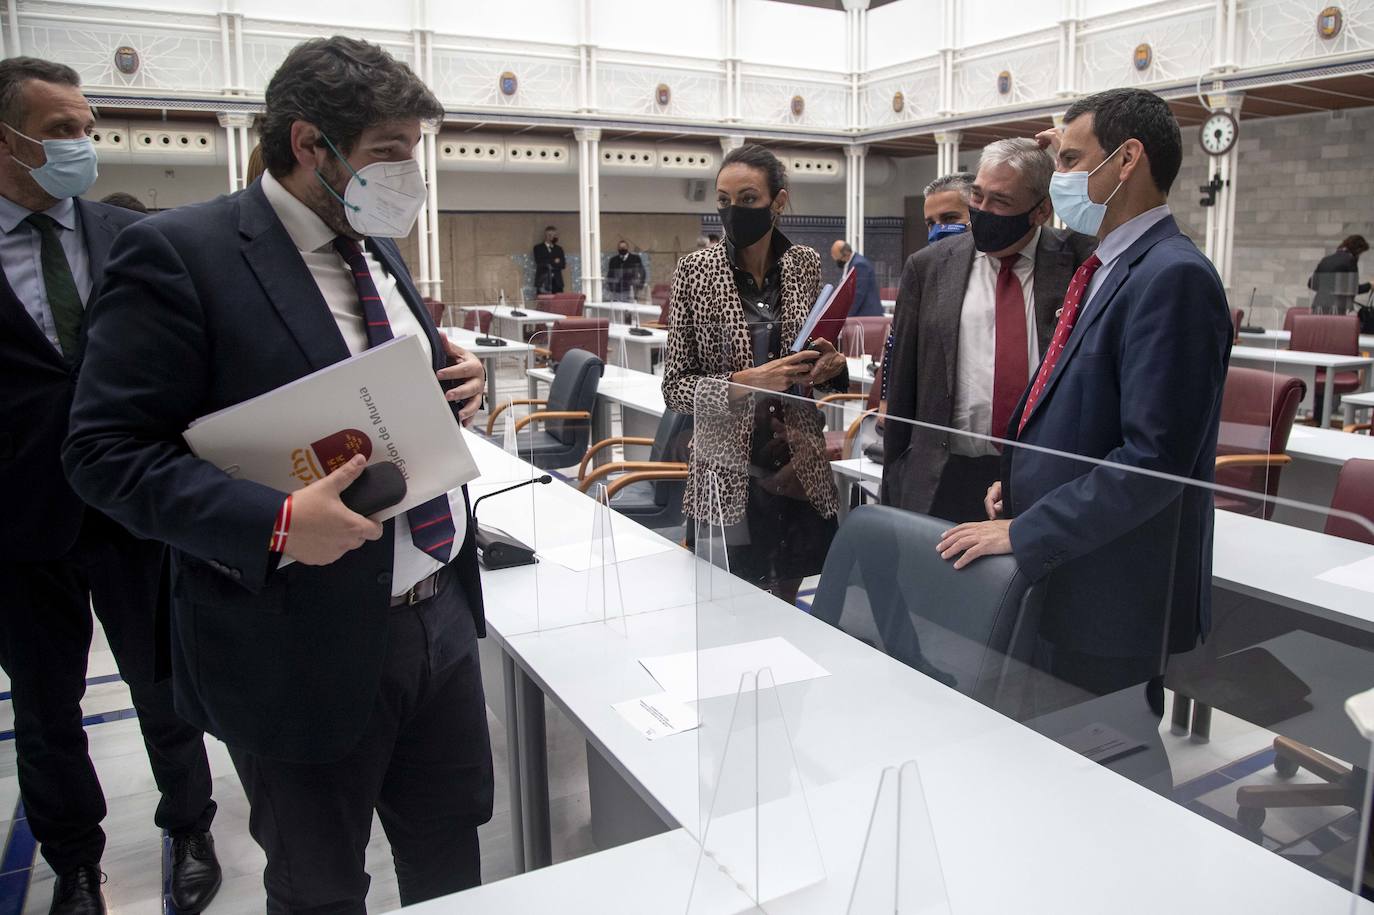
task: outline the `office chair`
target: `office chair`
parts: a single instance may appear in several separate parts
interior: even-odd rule
[[[590,442],[592,418],[604,361],[586,350],[573,349],[564,356],[555,373],[547,399],[518,399],[505,402],[496,407],[488,418],[486,432],[491,436],[497,418],[507,409],[517,405],[544,407],[514,421],[518,456],[542,469],[558,469],[576,464],[583,456]],[[525,429],[535,423],[542,424],[543,429]]]
[[[424,297],[423,302],[428,310],[432,319],[436,326],[442,326],[446,308],[445,304],[429,297]]]
[[[862,347],[862,351],[876,361],[881,360],[888,331],[891,325],[891,319],[886,317],[868,316],[846,318],[841,332],[837,349],[847,356],[851,354],[856,343]]]
[[[492,321],[492,314],[490,310],[463,308],[461,313],[462,327],[468,330],[480,333],[484,335],[489,334]]]
[[[1289,350],[1354,356],[1359,356],[1359,320],[1356,314],[1344,315],[1298,315],[1294,317]],[[1314,408],[1313,415],[1314,423],[1320,427],[1326,427],[1328,412],[1335,409],[1335,404],[1323,404],[1327,370],[1319,367],[1315,372]],[[1360,373],[1355,370],[1337,371],[1333,383],[1333,395],[1338,396],[1358,390],[1360,386]]]
[[[582,318],[586,299],[586,295],[579,293],[550,293],[538,295],[536,301],[537,310],[558,314],[573,318]]]
[[[852,453],[854,444],[859,438],[865,419],[871,415],[874,419],[872,425],[876,427],[876,418],[878,406],[881,401],[882,379],[884,367],[880,365],[874,377],[868,393],[842,393],[827,395],[819,399],[820,404],[832,404],[850,401],[865,401],[864,412],[854,419],[845,430],[829,430],[825,432],[825,441],[828,460],[834,461],[860,456]]]
[[[604,318],[571,318],[556,321],[551,330],[535,338],[534,342],[547,344],[535,348],[536,358],[553,366],[559,365],[567,353],[575,349],[587,351],[605,362],[607,358],[609,326],[609,320]]]
[[[1333,511],[1345,511],[1362,517],[1374,524],[1374,460],[1350,459],[1345,461],[1338,476],[1330,507]],[[1329,516],[1324,529],[1326,534],[1374,545],[1374,537],[1369,528],[1333,514]]]
[[[1031,661],[1039,625],[1042,595],[1021,572],[1013,556],[984,557],[959,572],[934,549],[949,524],[939,519],[886,506],[867,505],[854,509],[839,528],[826,559],[810,613],[907,665],[1013,718],[1022,719],[1029,710],[1015,671]]]
[[[898,295],[899,287],[882,287],[880,290],[880,299],[894,302]]]
[[[693,425],[691,416],[665,410],[654,437],[616,436],[594,443],[582,459],[578,472],[578,489],[584,493],[597,483],[605,480],[611,508],[654,530],[683,527],[684,523],[683,498],[689,470],[689,448]],[[597,452],[616,445],[650,446],[649,460],[609,462],[591,470],[591,464]]]
[[[1241,328],[1243,323],[1244,309],[1232,309],[1233,325],[1233,343],[1239,343],[1240,339]]]
[[[1302,380],[1261,370],[1231,366],[1228,370],[1224,390],[1217,450],[1215,479],[1217,484],[1271,496],[1277,495],[1280,469],[1292,460],[1285,452],[1298,407],[1305,392],[1305,384]],[[1214,496],[1216,508],[1269,519],[1273,512],[1274,504],[1218,491]]]
[[[1283,330],[1291,334],[1293,327],[1293,323],[1297,317],[1311,315],[1313,310],[1309,307],[1301,306],[1293,306],[1286,310],[1283,326]]]

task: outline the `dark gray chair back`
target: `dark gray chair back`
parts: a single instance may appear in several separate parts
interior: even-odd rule
[[[693,426],[691,416],[677,413],[671,410],[665,410],[657,429],[649,460],[656,462],[689,462],[689,448]],[[654,489],[654,503],[659,506],[681,505],[685,487],[685,481],[652,481]]]
[[[982,557],[961,571],[939,556],[935,548],[949,522],[887,506],[861,506],[851,511],[832,542],[812,606],[812,614],[910,666],[1004,713],[1020,718],[1028,711],[1024,672],[1033,659],[1042,597],[1018,568],[1013,556]]]
[[[604,370],[604,361],[586,350],[573,349],[566,354],[556,369],[545,411],[594,411],[599,382]],[[590,444],[590,420],[564,420],[554,419],[544,423],[544,431],[562,443],[571,447],[581,442],[583,453]]]

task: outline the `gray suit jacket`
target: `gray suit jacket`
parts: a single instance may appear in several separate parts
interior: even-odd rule
[[[972,233],[964,233],[931,245],[906,259],[896,304],[893,348],[888,367],[888,417],[884,439],[885,467],[882,489],[882,502],[919,513],[928,511],[950,453],[950,435],[946,430],[952,425],[961,311],[975,253]],[[1045,226],[1036,250],[1033,284],[1040,352],[1047,350],[1072,274],[1097,246],[1093,237]],[[927,428],[899,420],[912,419],[942,428]]]

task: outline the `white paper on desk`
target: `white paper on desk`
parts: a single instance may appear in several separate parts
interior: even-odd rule
[[[743,674],[770,668],[775,685],[781,685],[829,676],[829,672],[781,636],[766,639],[678,654],[640,659],[640,663],[667,693],[685,702],[731,695],[738,692]],[[698,684],[698,669],[702,678]]]
[[[619,563],[643,558],[672,550],[674,545],[662,537],[638,535],[628,530],[617,530],[614,535],[614,548],[612,557],[611,539],[607,539],[599,546],[594,546],[588,539],[556,547],[537,550],[540,557],[576,572],[586,571],[601,561],[603,554],[607,562],[612,559]]]
[[[1145,745],[1102,723],[1093,723],[1069,734],[1056,738],[1057,742],[1099,764],[1105,765],[1147,749]]]
[[[1355,562],[1333,568],[1316,576],[1318,580],[1363,591],[1369,593],[1374,593],[1374,555]]]
[[[691,707],[666,693],[613,703],[613,708],[631,725],[648,739],[652,740],[695,729],[700,725],[697,714]]]

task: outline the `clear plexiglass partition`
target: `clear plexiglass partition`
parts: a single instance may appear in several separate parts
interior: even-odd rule
[[[1196,453],[1180,475],[1162,459],[1127,467],[1119,450],[1101,460],[877,415],[856,378],[852,398],[821,390],[773,392],[707,379],[699,381],[688,498],[697,566],[696,647],[699,881],[708,887],[724,873],[757,910],[769,912],[1206,911],[1362,912],[1367,884],[1370,744],[1347,703],[1374,686],[1374,525],[1358,515],[1269,493],[1266,473],[1237,486],[1205,481],[1228,461]],[[1005,479],[995,523],[987,523],[986,488]],[[1263,437],[1257,423],[1231,422],[1221,438]],[[1204,449],[1236,453],[1204,436]]]

